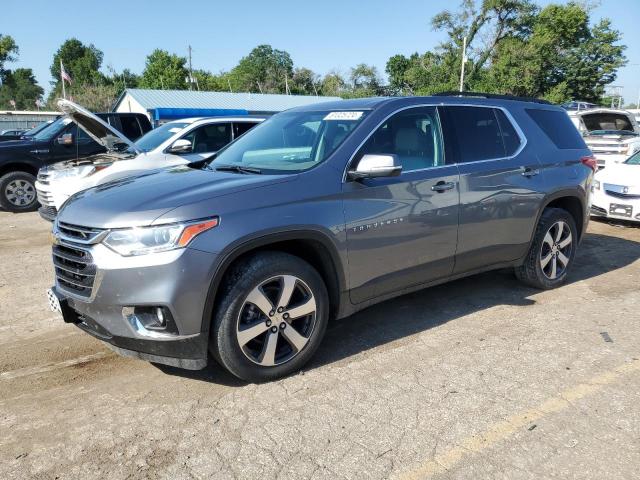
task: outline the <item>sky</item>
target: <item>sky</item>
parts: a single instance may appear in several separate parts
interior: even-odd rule
[[[296,66],[305,66],[322,75],[335,69],[344,73],[360,62],[375,65],[383,76],[387,59],[398,52],[407,55],[432,49],[445,38],[442,33],[432,31],[429,20],[442,9],[456,9],[458,2],[437,0],[326,0],[315,2],[296,0],[192,1],[183,3],[174,1],[110,0],[106,2],[67,0],[60,2],[45,0],[2,0],[0,20],[0,33],[11,35],[20,47],[20,59],[9,68],[26,67],[32,68],[40,85],[48,91],[52,80],[49,71],[54,53],[67,38],[75,37],[85,43],[91,43],[104,52],[103,70],[110,65],[118,71],[128,68],[137,73],[142,73],[146,56],[157,47],[186,57],[188,45],[193,47],[193,67],[217,72],[230,69],[257,45],[264,44],[289,52]],[[592,14],[592,22],[606,16],[613,21],[613,26],[622,32],[629,64],[621,70],[615,84],[623,87],[622,93],[627,103],[638,101],[640,93],[640,0],[596,0],[597,6]],[[541,6],[552,2],[548,0],[537,0]]]

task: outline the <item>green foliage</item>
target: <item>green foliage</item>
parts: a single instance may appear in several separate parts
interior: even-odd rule
[[[264,93],[286,93],[286,86],[293,78],[293,62],[289,54],[285,51],[274,49],[269,45],[259,45],[250,52],[247,56],[242,58],[236,67],[231,70],[228,75],[233,91],[250,92],[258,91]]]
[[[161,89],[173,89],[182,90],[188,88],[186,81],[188,74],[186,67],[186,58],[176,55],[160,49],[156,49],[147,57],[145,68],[139,83],[140,88]]]
[[[16,60],[19,52],[19,49],[13,38],[11,36],[5,35],[0,34],[0,73],[4,72],[4,64],[7,62],[12,62]]]
[[[36,100],[40,99],[44,92],[42,88],[38,85],[31,69],[27,68],[19,68],[13,71],[7,70],[2,75],[2,84],[0,87],[0,109],[12,110],[14,107],[10,104],[10,100],[16,101],[16,109],[21,110],[36,110]]]
[[[341,96],[346,95],[347,89],[347,85],[345,80],[338,72],[334,71],[326,74],[320,83],[320,93],[325,96]]]
[[[103,52],[96,48],[93,44],[85,45],[80,41],[74,38],[71,38],[63,43],[54,55],[53,61],[50,68],[51,74],[54,80],[53,85],[57,87],[60,82],[60,62],[61,60],[66,71],[72,77],[72,85],[97,85],[105,83],[105,77],[99,70],[102,64],[103,56]]]
[[[439,91],[457,90],[462,59],[462,39],[467,36],[467,57],[465,83],[465,90],[482,91],[544,98],[557,103],[572,99],[595,101],[602,97],[606,86],[615,80],[617,70],[626,63],[620,33],[611,27],[611,23],[607,18],[590,27],[589,11],[583,4],[572,2],[563,5],[551,4],[540,10],[529,0],[464,0],[459,11],[455,13],[445,11],[433,17],[432,24],[435,29],[445,31],[449,39],[434,50],[408,57],[397,55],[390,58],[386,67],[392,89],[399,94],[427,94]]]

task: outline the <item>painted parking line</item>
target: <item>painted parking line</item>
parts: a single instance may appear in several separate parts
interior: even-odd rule
[[[635,359],[631,362],[626,363],[590,379],[586,383],[582,383],[561,392],[556,396],[550,398],[538,405],[494,424],[484,431],[476,435],[465,438],[456,445],[413,469],[397,474],[395,478],[401,480],[415,480],[427,478],[433,475],[445,473],[465,458],[487,449],[504,440],[526,426],[546,416],[566,409],[571,406],[573,402],[594,394],[601,390],[606,386],[614,383],[628,375],[640,371],[640,360]]]
[[[10,371],[0,373],[0,380],[11,380],[17,378],[44,373],[59,369],[64,368],[97,360],[114,354],[110,352],[99,352],[97,353],[60,362],[31,367],[27,367]]]

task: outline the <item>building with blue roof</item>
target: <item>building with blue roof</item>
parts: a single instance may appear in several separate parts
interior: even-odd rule
[[[241,93],[175,90],[126,89],[115,102],[112,111],[117,112],[133,112],[147,114],[154,125],[181,118],[207,116],[270,115],[292,108],[323,102],[340,100],[340,97],[312,96],[276,94]]]

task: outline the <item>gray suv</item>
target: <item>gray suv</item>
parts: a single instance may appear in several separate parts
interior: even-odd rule
[[[234,375],[249,381],[268,381],[298,370],[315,354],[330,319],[345,317],[372,304],[422,288],[491,269],[513,267],[518,278],[535,287],[549,290],[564,283],[588,221],[590,187],[596,162],[564,110],[542,102],[485,95],[361,99],[311,105],[275,115],[204,162],[123,179],[76,194],[62,208],[53,226],[55,285],[48,293],[52,309],[61,311],[64,318],[125,355],[189,369],[204,368],[210,355]]]

